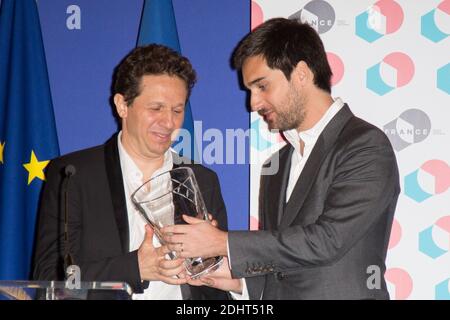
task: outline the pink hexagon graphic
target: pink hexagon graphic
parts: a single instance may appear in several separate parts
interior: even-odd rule
[[[385,17],[385,34],[389,34],[393,33],[399,29],[402,24],[404,16],[403,11],[399,4],[392,0],[382,0],[377,2],[373,5],[373,9],[378,12]]]
[[[434,224],[419,232],[419,251],[432,258],[432,259],[436,259],[440,257],[450,251],[450,215],[439,218]]]
[[[449,232],[448,233],[450,237],[450,216],[445,216],[441,218],[434,224],[439,227],[447,232]],[[450,247],[449,248],[450,250]]]
[[[395,52],[388,55],[383,59],[381,67],[382,74],[389,74],[394,70],[393,78],[395,82],[389,81],[389,77],[382,77],[388,85],[392,85],[394,87],[401,87],[409,83],[413,76],[415,71],[415,67],[413,62],[411,58],[407,55],[403,53],[399,52]]]
[[[446,13],[450,15],[450,0],[444,0],[446,1],[442,1],[438,6],[439,9]]]
[[[331,83],[333,86],[340,82],[343,77],[344,73],[344,65],[340,57],[337,55],[331,52],[327,52],[327,58],[333,73],[332,80],[331,78]]]
[[[437,7],[438,11],[436,12],[435,13],[434,17],[435,22],[441,31],[446,33],[449,34],[450,32],[449,20],[450,18],[450,0],[445,0],[440,3]]]
[[[393,248],[399,243],[402,236],[402,229],[400,223],[395,219],[394,218],[393,222],[388,248],[388,249],[392,249]]]
[[[252,1],[251,4],[251,30],[252,30],[258,26],[263,23],[263,12],[260,6],[254,1]]]
[[[420,186],[426,191],[432,194],[439,194],[445,192],[450,186],[450,168],[447,163],[441,160],[430,160],[423,164],[421,167],[422,172],[419,172],[418,179]],[[429,182],[427,185],[427,179]]]
[[[385,277],[386,280],[395,286],[395,290],[394,299],[399,300],[403,300],[407,299],[410,295],[412,291],[413,287],[413,282],[411,276],[404,270],[400,268],[391,268],[386,270]]]
[[[356,35],[371,43],[379,39],[388,34],[391,34],[397,31],[402,25],[404,16],[401,6],[396,2],[392,0],[381,0],[376,2],[358,15],[355,17],[355,29]]]

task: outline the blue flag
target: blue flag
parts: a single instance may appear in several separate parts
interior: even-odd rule
[[[145,0],[143,12],[141,20],[138,41],[138,46],[154,43],[165,45],[180,53],[181,53],[179,42],[177,29],[172,2],[172,0]],[[188,150],[184,149],[180,150],[189,152],[180,152],[180,154],[198,162],[198,155],[195,140],[193,117],[189,101],[188,101],[185,107],[185,116],[183,126],[190,134],[190,147]],[[180,141],[179,145],[184,142],[186,141]],[[176,150],[180,149],[175,146]]]
[[[28,279],[30,274],[31,257],[33,248],[35,226],[40,190],[45,177],[44,170],[50,159],[59,155],[59,150],[45,57],[38,12],[35,0],[2,0],[0,10],[0,280],[9,280]]]

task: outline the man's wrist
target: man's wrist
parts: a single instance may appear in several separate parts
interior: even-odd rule
[[[228,232],[223,232],[222,237],[220,249],[220,255],[223,256],[228,256]]]
[[[243,279],[236,279],[238,280],[237,282],[239,283],[239,287],[235,290],[231,290],[231,292],[238,295],[242,295],[243,283]]]

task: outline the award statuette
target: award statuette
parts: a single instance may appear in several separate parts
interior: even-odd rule
[[[179,167],[160,174],[152,178],[139,187],[131,196],[133,202],[147,223],[151,225],[161,244],[164,244],[160,229],[165,226],[176,224],[187,224],[182,217],[183,214],[200,219],[209,220],[207,211],[202,196],[200,192],[192,169],[185,167]],[[214,257],[206,258],[199,257],[186,259],[184,265],[189,275],[194,279],[216,270],[222,262],[223,257],[218,256]],[[176,257],[176,253],[172,251],[169,255],[172,259]]]

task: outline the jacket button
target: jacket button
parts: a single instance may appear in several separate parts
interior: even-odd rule
[[[276,274],[276,278],[281,281],[282,280],[286,277],[285,274],[284,274],[281,272],[277,272]]]

